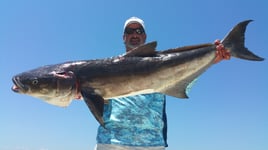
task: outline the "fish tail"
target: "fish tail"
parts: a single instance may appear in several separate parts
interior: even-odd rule
[[[245,40],[245,33],[247,25],[253,20],[247,20],[242,22],[241,22],[234,27],[227,35],[222,41],[222,43],[225,47],[226,48],[230,50],[232,56],[242,59],[250,60],[255,61],[261,61],[265,59],[263,58],[258,56],[247,49],[244,44]]]

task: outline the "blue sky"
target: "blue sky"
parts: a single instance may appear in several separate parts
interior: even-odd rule
[[[0,60],[1,79],[0,92],[1,96],[0,105],[0,150],[70,150],[75,149],[84,150],[93,149],[96,142],[95,138],[98,125],[83,101],[73,101],[69,107],[63,108],[50,105],[30,96],[17,94],[11,91],[12,82],[11,77],[18,73],[44,65],[74,60],[104,58],[124,53],[124,47],[122,37],[123,24],[126,19],[132,16],[141,17],[145,22],[148,41],[158,40],[158,50],[194,44],[212,42],[216,39],[221,39],[235,25],[239,22],[248,19],[255,20],[247,27],[246,38],[246,46],[255,53],[268,59],[268,52],[267,48],[268,38],[267,3],[263,0],[254,1],[234,0],[217,1],[207,0],[198,1],[190,0],[184,0],[146,1],[142,0],[130,1],[120,0],[108,1],[100,0],[96,1],[82,0],[1,0],[0,5],[0,47],[1,51]],[[168,131],[168,150],[216,150],[236,149],[251,150],[264,150],[268,149],[267,141],[268,137],[268,94],[267,87],[268,83],[267,60],[262,62],[253,62],[233,58],[229,61],[224,61],[214,66],[202,75],[192,89],[188,101],[169,97],[167,99]]]

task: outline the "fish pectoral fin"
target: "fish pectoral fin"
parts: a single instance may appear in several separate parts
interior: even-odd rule
[[[155,41],[148,43],[140,46],[136,48],[135,48],[128,52],[123,55],[125,57],[132,57],[136,56],[140,57],[153,56],[156,54],[156,50],[157,42]]]
[[[88,88],[86,89],[81,89],[81,93],[83,98],[92,114],[93,114],[95,118],[100,124],[101,125],[104,127],[104,122],[102,117],[103,115],[104,103],[104,99],[99,95],[95,93],[93,89],[88,89]]]

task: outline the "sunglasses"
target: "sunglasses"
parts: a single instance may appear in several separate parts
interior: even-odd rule
[[[133,34],[135,31],[135,33],[140,35],[141,34],[145,33],[144,29],[141,27],[137,28],[126,28],[124,32],[126,34]]]

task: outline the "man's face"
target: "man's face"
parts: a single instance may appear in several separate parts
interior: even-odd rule
[[[128,51],[145,43],[146,39],[146,35],[141,25],[137,23],[132,23],[127,26],[125,31],[126,31],[123,36],[124,42],[126,46],[127,50]]]

